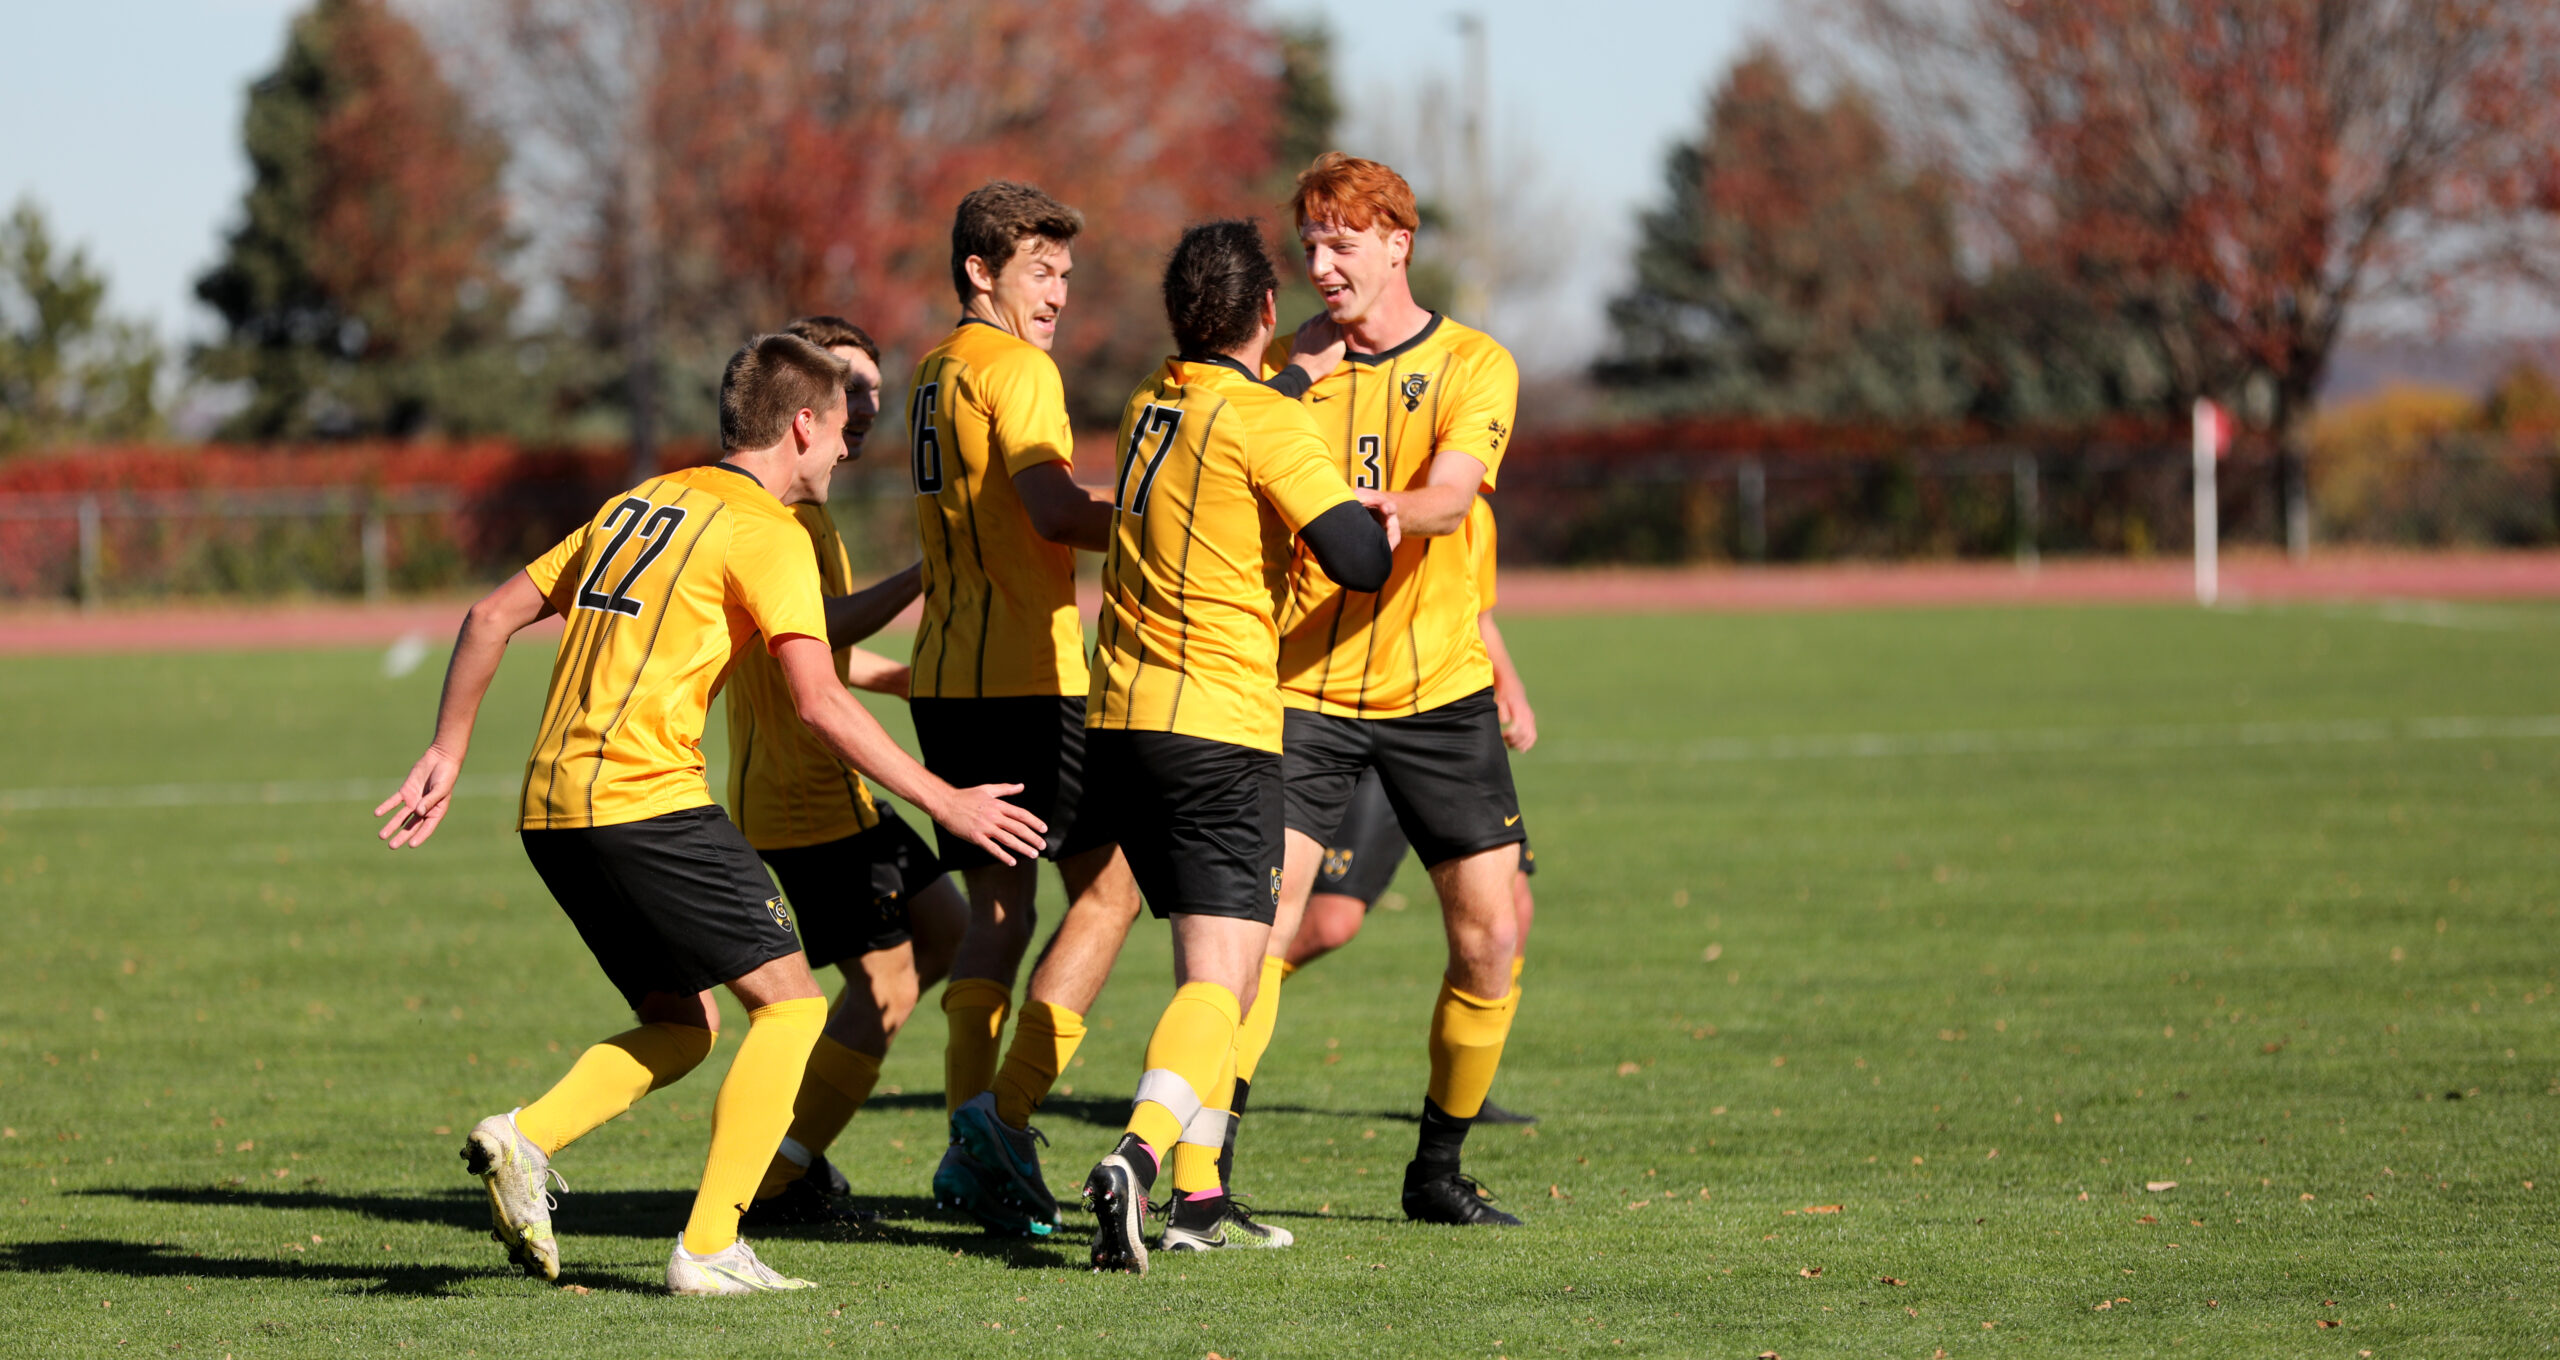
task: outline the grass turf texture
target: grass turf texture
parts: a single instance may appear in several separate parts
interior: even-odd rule
[[[1508,1233],[1416,1229],[1396,1215],[1440,950],[1426,882],[1410,867],[1360,943],[1295,980],[1240,1159],[1243,1188],[1301,1240],[1289,1253],[1163,1258],[1146,1280],[1085,1274],[1083,1214],[1052,1245],[998,1243],[929,1210],[925,1183],[940,1146],[939,1019],[931,997],[835,1159],[889,1220],[859,1238],[775,1235],[767,1259],[825,1287],[765,1301],[672,1301],[656,1294],[741,1018],[707,1067],[562,1155],[564,1293],[510,1273],[453,1153],[471,1120],[530,1098],[621,1019],[614,998],[520,856],[504,796],[468,799],[423,853],[389,855],[352,803],[23,809],[0,819],[0,1349],[22,1354],[829,1353],[1352,1355],[2474,1355],[2547,1353],[2560,1325],[2553,1299],[2555,902],[2547,813],[2560,742],[2514,722],[2455,739],[2351,721],[2550,714],[2560,612],[2508,608],[2411,625],[2359,610],[2235,614],[2125,610],[1516,621],[1506,630],[1538,697],[1547,743],[1517,766],[1543,869],[1527,997],[1495,1095],[1545,1122],[1476,1132],[1468,1164],[1530,1220]],[[426,728],[438,667],[390,680],[368,652],[12,660],[0,667],[13,788],[397,776]],[[1107,1148],[1168,980],[1163,929],[1144,923],[1044,1124],[1060,1188]],[[523,752],[549,657],[530,646],[509,659],[470,768],[505,779]],[[1953,733],[2014,735],[1806,746],[1789,737]]]

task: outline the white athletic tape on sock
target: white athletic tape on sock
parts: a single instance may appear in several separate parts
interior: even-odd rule
[[[811,1165],[815,1155],[805,1146],[786,1136],[781,1142],[778,1148],[779,1154],[795,1165],[805,1169]]]
[[[1148,1069],[1142,1075],[1133,1098],[1133,1104],[1152,1102],[1163,1106],[1186,1126],[1203,1111],[1204,1103],[1188,1080],[1170,1069]]]
[[[1179,1142],[1215,1149],[1223,1149],[1227,1130],[1235,1116],[1229,1111],[1203,1106],[1185,1125]]]

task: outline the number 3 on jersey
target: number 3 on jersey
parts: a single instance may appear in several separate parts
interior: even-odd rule
[[[618,503],[601,526],[614,532],[602,552],[598,553],[574,600],[574,607],[641,617],[645,605],[629,595],[631,587],[672,542],[673,533],[686,517],[686,510],[672,505],[656,507],[653,514],[650,502],[633,496]],[[609,571],[637,530],[643,545],[637,557],[608,593],[599,589]]]
[[[1355,470],[1354,485],[1362,489],[1383,490],[1383,466],[1381,437],[1375,434],[1361,434],[1356,439],[1357,466]]]
[[[912,398],[909,420],[911,439],[911,468],[916,495],[935,495],[943,488],[943,473],[935,418],[938,412],[938,383],[927,383],[916,388]]]
[[[1174,442],[1184,413],[1180,408],[1148,404],[1133,423],[1131,439],[1121,471],[1118,508],[1132,516],[1144,517],[1158,473]],[[1155,447],[1147,456],[1134,488],[1130,484],[1132,471],[1138,466],[1141,446],[1151,431],[1156,435]]]

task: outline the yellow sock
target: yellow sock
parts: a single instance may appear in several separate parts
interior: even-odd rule
[[[771,1197],[805,1174],[811,1161],[831,1145],[869,1097],[878,1080],[882,1058],[851,1049],[823,1032],[812,1049],[795,1102],[792,1123],[755,1196],[759,1201]]]
[[[1010,1004],[1010,987],[992,978],[953,979],[946,987],[941,1002],[950,1029],[945,1052],[946,1110],[954,1110],[991,1086],[997,1066],[998,1043]]]
[[[716,1098],[710,1147],[700,1188],[684,1233],[684,1247],[698,1255],[723,1251],[737,1240],[737,1221],[752,1198],[791,1121],[793,1103],[812,1050],[822,1032],[829,1007],[822,997],[810,997],[774,1003],[749,1012],[750,1028]]]
[[[992,1082],[999,1118],[1015,1129],[1026,1127],[1031,1114],[1047,1096],[1086,1034],[1082,1015],[1052,1003],[1033,1000],[1023,1006],[1002,1066]]]
[[[1188,1124],[1215,1092],[1222,1072],[1231,1072],[1236,1029],[1241,1019],[1235,994],[1217,984],[1194,981],[1180,987],[1153,1031],[1127,1130],[1157,1150],[1160,1157],[1177,1143]]]
[[[653,1021],[612,1037],[587,1049],[555,1087],[516,1113],[516,1127],[548,1156],[621,1113],[646,1094],[680,1079],[707,1057],[716,1044],[716,1032],[700,1027]]]
[[[1277,956],[1266,955],[1262,962],[1256,1000],[1241,1022],[1236,1043],[1236,1077],[1250,1083],[1274,1035],[1282,985],[1290,971],[1285,960]]]
[[[1280,964],[1280,976],[1284,979],[1293,976],[1298,969],[1298,965],[1283,960]]]
[[[1237,1059],[1232,1051],[1200,1113],[1187,1123],[1173,1151],[1173,1189],[1178,1193],[1216,1192],[1223,1187],[1220,1163],[1228,1123],[1233,1117],[1232,1102],[1237,1073]]]
[[[1520,996],[1516,987],[1499,1000],[1487,1000],[1459,990],[1444,982],[1436,1004],[1429,1032],[1430,1074],[1428,1096],[1445,1113],[1457,1119],[1472,1119],[1479,1111],[1495,1075]]]

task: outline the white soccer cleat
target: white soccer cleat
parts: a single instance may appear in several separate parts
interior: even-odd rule
[[[702,1256],[686,1250],[681,1233],[669,1260],[666,1285],[671,1294],[690,1296],[730,1296],[815,1289],[815,1282],[783,1275],[761,1262],[743,1238],[722,1251]]]
[[[491,1237],[507,1247],[511,1259],[529,1275],[555,1282],[559,1274],[559,1257],[550,1214],[555,1206],[546,1181],[565,1187],[543,1152],[517,1130],[512,1112],[486,1117],[472,1129],[461,1152],[470,1173],[483,1179],[490,1201],[493,1225]]]

